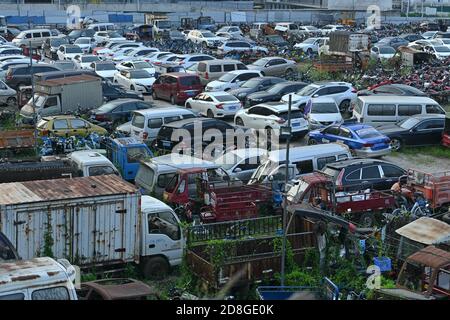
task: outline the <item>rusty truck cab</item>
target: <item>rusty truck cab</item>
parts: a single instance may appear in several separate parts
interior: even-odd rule
[[[328,209],[332,204],[332,200],[333,198],[329,191],[333,189],[333,184],[331,180],[325,175],[318,172],[315,172],[310,174],[304,175],[302,177],[295,181],[295,183],[289,190],[287,194],[287,200],[289,205],[295,204],[299,204],[303,202],[309,203],[317,206],[321,205],[321,209]],[[318,203],[317,199],[320,199],[320,204]]]

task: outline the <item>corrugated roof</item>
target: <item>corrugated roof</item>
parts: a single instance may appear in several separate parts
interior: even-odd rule
[[[86,74],[81,75],[73,76],[62,78],[52,79],[40,82],[39,85],[54,86],[60,85],[69,84],[80,82],[89,81],[99,80],[99,78],[97,77]]]
[[[442,268],[450,265],[450,252],[445,251],[437,248],[433,246],[429,246],[416,252],[407,258],[408,261],[414,262],[435,268]]]
[[[41,180],[0,184],[0,205],[28,203],[43,201],[50,201],[73,198],[85,198],[95,196],[119,194],[129,193],[133,193],[137,191],[136,187],[117,176],[113,175],[101,176],[61,179]]]
[[[426,245],[437,244],[445,242],[450,241],[450,225],[442,221],[435,219],[427,217],[422,217],[396,230],[398,234],[412,240]]]

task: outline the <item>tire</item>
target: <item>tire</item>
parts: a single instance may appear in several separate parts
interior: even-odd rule
[[[373,213],[369,212],[362,214],[359,221],[363,228],[364,227],[371,227],[375,225],[375,218]]]
[[[399,139],[395,138],[390,140],[390,145],[392,150],[397,151],[401,150],[402,145],[402,141]]]
[[[170,97],[170,101],[172,105],[176,105],[175,97],[172,95]]]
[[[170,271],[170,267],[166,259],[165,259],[161,257],[151,257],[153,258],[148,258],[144,263],[143,267],[142,268],[142,272],[145,278],[152,279],[161,279],[165,277],[169,272]]]
[[[191,105],[188,103],[187,103],[185,107],[187,109],[192,109]]]
[[[315,140],[310,138],[308,140],[308,145],[316,145],[319,143]]]
[[[158,98],[156,93],[153,89],[152,95],[152,99],[154,100],[158,100]]]
[[[135,91],[135,87],[132,85],[131,84],[130,89],[131,91]]]
[[[207,110],[207,117],[210,118],[214,118],[214,115],[212,111],[211,110]]]
[[[293,70],[291,69],[287,69],[285,72],[285,78],[289,78],[293,73]]]
[[[236,125],[243,126],[244,126],[244,123],[242,119],[238,117],[235,121]]]
[[[350,110],[350,100],[344,100],[340,103],[339,107],[339,111],[342,113],[348,113]]]
[[[7,105],[12,106],[12,105],[16,105],[17,101],[18,100],[14,97],[9,97],[6,101]]]
[[[309,56],[310,55],[312,54],[312,49],[310,48],[308,48],[306,52]]]

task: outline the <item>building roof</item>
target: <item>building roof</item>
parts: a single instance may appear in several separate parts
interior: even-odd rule
[[[437,244],[450,241],[450,225],[442,221],[435,219],[427,217],[422,217],[396,230],[396,233],[402,236],[417,242],[428,245]]]

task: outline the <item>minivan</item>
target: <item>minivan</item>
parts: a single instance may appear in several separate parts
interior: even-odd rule
[[[183,108],[175,107],[159,107],[145,110],[137,110],[133,112],[131,123],[131,129],[130,136],[135,137],[142,141],[151,141],[155,139],[160,128],[165,124],[175,121],[191,118],[195,118],[197,116],[191,111]]]
[[[32,49],[33,48],[40,48],[42,45],[46,40],[47,39],[51,37],[51,31],[48,29],[30,29],[32,30],[28,30],[20,32],[12,41],[12,43],[18,47],[23,47],[21,46],[29,47],[31,42]]]
[[[309,146],[305,146],[290,148],[288,171],[288,180],[295,179],[301,175],[313,172],[313,171],[322,169],[327,163],[331,163],[352,158],[350,149],[346,145],[335,143],[329,143],[329,144]],[[261,164],[256,170],[250,179],[249,184],[265,183],[274,179],[284,182],[286,169],[285,165],[286,161],[286,148],[269,152],[267,159],[261,160]]]
[[[135,180],[135,184],[140,190],[143,195],[150,195],[156,197],[161,198],[168,183],[174,177],[178,170],[183,169],[201,168],[210,169],[219,168],[220,166],[212,162],[193,157],[186,155],[180,155],[168,154],[161,156],[152,158],[148,161],[141,161]]]
[[[102,31],[113,31],[115,30],[115,26],[114,23],[93,23],[95,24],[90,24],[87,28],[87,29],[91,29],[97,31],[95,32]]]
[[[195,96],[203,91],[203,87],[198,76],[188,73],[168,73],[162,75],[156,79],[152,86],[153,88],[152,96],[154,100],[161,99],[170,101],[173,105],[178,104],[182,104],[190,97]]]
[[[377,125],[378,124],[382,124],[395,123],[414,115],[439,114],[445,114],[445,112],[441,106],[434,100],[428,97],[408,96],[387,96],[374,95],[370,96],[359,96],[353,107],[353,116],[358,122]]]
[[[240,70],[248,70],[248,67],[240,61],[225,59],[218,59],[212,60],[202,61],[198,63],[197,69],[197,73],[200,78],[201,84],[205,85],[211,81],[216,80],[226,73],[231,71]]]

